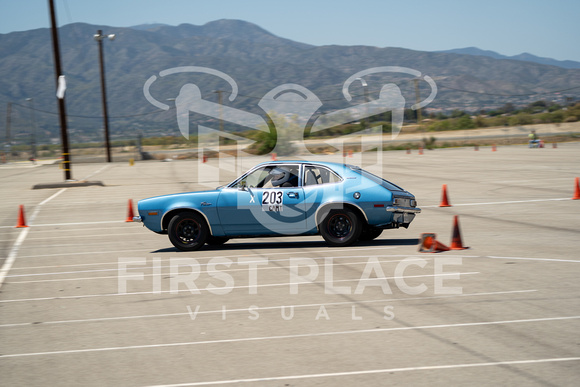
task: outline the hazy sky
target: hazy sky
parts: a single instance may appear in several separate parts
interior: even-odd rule
[[[580,0],[416,0],[412,1],[364,0],[351,1],[339,0],[102,0],[54,0],[57,10],[58,25],[76,22],[124,27],[147,23],[162,23],[172,25],[187,23],[198,25],[223,18],[249,21],[281,37],[315,45],[366,45],[384,47],[400,47],[417,50],[432,51],[473,46],[507,55],[514,55],[526,52],[539,56],[580,61]],[[49,27],[48,0],[0,0],[0,33]]]

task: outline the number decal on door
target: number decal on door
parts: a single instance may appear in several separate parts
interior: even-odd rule
[[[283,211],[283,191],[265,190],[262,196],[262,211],[268,211],[279,212]]]

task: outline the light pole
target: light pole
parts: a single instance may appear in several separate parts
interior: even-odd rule
[[[33,98],[26,98],[26,99],[30,104],[30,108],[31,130],[30,136],[31,146],[31,157],[35,160],[37,159],[36,138],[36,122],[34,113],[34,109]]]
[[[105,73],[102,41],[108,37],[111,41],[115,39],[115,34],[103,35],[102,30],[98,30],[96,35],[95,33],[94,38],[98,42],[100,67],[101,85],[102,96],[103,116],[104,121],[105,141],[106,150],[107,158],[107,162],[112,162],[110,147],[109,132],[108,118],[107,103],[106,94]]]

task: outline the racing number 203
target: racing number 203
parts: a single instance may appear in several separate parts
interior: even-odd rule
[[[264,191],[262,198],[262,207],[263,211],[273,211],[280,212],[283,208],[282,204],[283,200],[283,191]]]

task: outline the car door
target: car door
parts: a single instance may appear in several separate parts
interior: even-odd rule
[[[222,226],[227,234],[232,236],[269,235],[292,235],[306,232],[306,218],[304,208],[304,192],[300,184],[300,164],[269,164],[257,168],[243,176],[230,186],[223,189],[218,200],[218,212]]]

